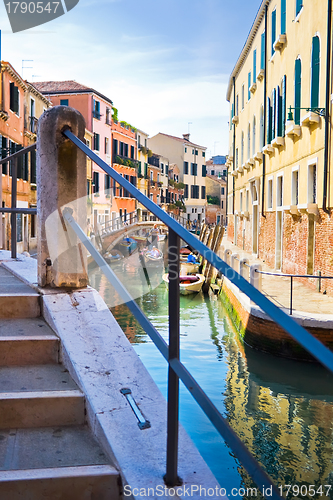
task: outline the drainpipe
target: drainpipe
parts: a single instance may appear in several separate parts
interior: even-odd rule
[[[233,127],[233,170],[235,170],[235,152],[236,148],[235,144],[236,134],[236,125],[234,122]],[[235,211],[235,178],[233,175],[233,215]],[[235,77],[233,77],[234,100],[234,113],[236,113],[236,101],[235,82]]]
[[[326,72],[326,91],[325,114],[325,138],[324,161],[324,170],[323,193],[323,209],[325,213],[331,213],[327,206],[328,177],[329,155],[329,139],[330,117],[329,109],[330,109],[330,86],[331,81],[330,77],[331,71],[331,66],[332,24],[332,0],[328,0],[328,13],[327,36],[327,49]]]
[[[264,127],[263,133],[264,143],[265,145],[266,126],[267,104],[267,27],[268,7],[266,3],[265,8],[265,39],[264,62],[264,104],[263,129]],[[267,155],[263,154],[262,180],[262,216],[265,217],[264,207],[265,197],[265,183],[266,161],[266,156]]]

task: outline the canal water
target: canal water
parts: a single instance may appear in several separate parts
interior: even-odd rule
[[[285,495],[288,489],[282,485],[293,485],[287,498],[333,498],[332,480],[333,444],[333,376],[318,365],[288,360],[258,352],[241,343],[229,320],[220,299],[213,295],[209,297],[199,294],[181,297],[180,325],[181,331],[181,360],[230,424],[277,485],[281,485]],[[249,488],[255,486],[230,449],[216,431],[185,388],[181,384],[180,411],[180,420],[219,482],[229,492],[234,488]],[[166,286],[162,281],[163,265],[156,268],[148,268],[148,282],[136,253],[113,266],[113,270],[163,337],[168,340],[168,295]],[[167,385],[167,364],[152,342],[135,320],[112,287],[97,267],[90,271],[90,284],[99,291],[154,380],[165,396]]]

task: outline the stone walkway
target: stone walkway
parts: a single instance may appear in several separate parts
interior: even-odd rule
[[[293,279],[293,310],[310,313],[323,314],[333,314],[333,297],[319,292],[315,289],[312,289],[301,283],[297,279]],[[290,301],[290,286],[291,278],[285,277],[262,275],[262,292],[279,307],[285,308],[289,313]],[[239,254],[240,258],[247,258],[251,264],[258,263],[262,264],[262,270],[268,272],[278,272],[267,266],[264,262],[234,245],[224,236],[222,243],[225,249],[229,249],[234,253]],[[323,292],[325,289],[325,279],[321,280]]]

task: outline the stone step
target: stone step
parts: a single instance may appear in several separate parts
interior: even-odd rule
[[[40,299],[39,294],[8,271],[0,266],[0,318],[32,318],[40,316]]]
[[[31,365],[57,363],[59,359],[59,340],[42,318],[29,318],[25,319],[0,319],[0,366]]]
[[[15,500],[89,500],[93,499],[104,500],[120,499],[119,484],[120,476],[91,434],[88,426],[72,426],[29,429],[13,429],[0,432],[0,498]]]
[[[83,424],[85,420],[85,403],[83,395],[62,365],[53,364],[16,367],[0,367],[0,429],[15,427],[22,428],[61,425],[68,425]]]

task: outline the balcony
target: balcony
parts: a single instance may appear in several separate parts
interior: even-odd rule
[[[93,110],[92,115],[93,113],[93,118],[95,118],[99,120],[101,119],[102,114],[99,112],[95,110]]]
[[[316,113],[312,111],[309,111],[306,115],[301,118],[301,125],[304,126],[309,126],[317,124],[320,122],[320,116]]]
[[[261,152],[257,152],[256,154],[255,152],[254,158],[253,156],[254,160],[258,161],[262,161],[263,159],[263,153]]]
[[[275,51],[281,51],[286,44],[287,42],[287,38],[286,34],[280,34],[275,42],[274,41],[273,47]]]
[[[150,157],[148,157],[148,164],[150,164],[151,165],[159,168],[160,166],[160,164],[159,157],[158,157],[154,155]]]
[[[270,144],[268,144],[263,147],[262,152],[265,154],[270,155],[274,153],[274,147]]]
[[[299,137],[301,136],[301,126],[295,124],[294,120],[287,120],[286,125],[286,131],[285,133],[287,136],[294,137],[292,136]]]
[[[251,93],[254,93],[256,91],[257,87],[257,83],[255,82],[253,82],[249,90],[250,90]]]
[[[115,155],[113,159],[113,163],[114,163],[132,168],[138,168],[139,164],[139,161],[136,160],[122,155]]]
[[[30,116],[29,119],[29,131],[34,134],[38,133],[37,132],[37,128],[38,120],[36,117],[32,116]]]
[[[283,147],[285,143],[284,137],[283,137],[278,136],[274,138],[271,143],[273,147],[280,148],[278,147]]]
[[[259,81],[263,80],[264,76],[264,69],[260,69],[256,77]]]

